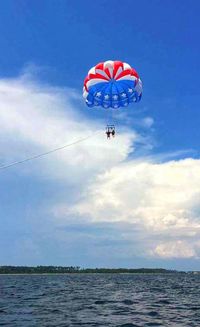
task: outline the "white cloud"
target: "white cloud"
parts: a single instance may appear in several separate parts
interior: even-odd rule
[[[94,183],[90,185],[86,194],[84,201],[76,207],[82,215],[92,213],[93,220],[105,220],[102,211],[107,211],[108,207],[114,211],[117,209],[118,214],[111,215],[109,220],[118,221],[130,221],[128,222],[142,221],[149,226],[156,228],[163,229],[168,226],[187,226],[188,220],[195,219],[195,215],[194,208],[199,206],[200,186],[200,160],[188,159],[173,161],[159,164],[151,162],[142,162],[128,161],[112,168],[103,174],[99,175]]]
[[[189,242],[186,242],[179,240],[178,241],[162,243],[157,246],[156,247],[152,254],[163,258],[193,258],[197,257],[197,255],[194,248],[193,247]]]
[[[148,128],[152,127],[154,123],[154,119],[151,117],[145,117],[142,121],[143,125]]]
[[[68,213],[85,217],[89,217],[94,222],[104,221],[115,222],[127,222],[143,228],[142,234],[151,239],[151,248],[154,254],[165,257],[183,257],[195,256],[195,251],[196,243],[192,241],[198,239],[200,235],[200,160],[188,159],[167,162],[158,164],[154,162],[145,161],[141,162],[129,161],[118,165],[97,177],[95,182],[90,185],[84,195],[84,199],[71,208]],[[173,243],[164,243],[160,245],[160,236],[165,240],[171,239]],[[188,250],[184,240],[190,239]],[[149,249],[147,249],[145,254],[149,254]]]
[[[28,79],[27,75],[18,79],[8,80],[0,80],[0,137],[1,135],[0,152],[1,164],[9,163],[16,160],[20,160],[32,155],[47,151],[64,144],[70,143],[79,139],[83,138],[100,130],[100,133],[86,142],[80,143],[73,147],[69,148],[37,161],[31,167],[32,171],[38,168],[36,173],[53,178],[76,180],[90,178],[94,172],[103,171],[119,162],[124,160],[130,151],[134,151],[132,143],[137,139],[137,134],[133,131],[128,130],[121,132],[120,136],[110,143],[106,141],[104,131],[104,124],[100,121],[94,120],[90,120],[86,106],[81,101],[79,110],[73,102],[74,98],[78,100],[80,95],[73,90],[69,89],[61,89],[44,86],[37,82]],[[29,166],[18,166],[18,171],[26,171]]]

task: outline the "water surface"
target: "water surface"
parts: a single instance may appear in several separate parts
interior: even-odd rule
[[[169,326],[186,326],[191,327],[200,325],[200,275],[178,274],[170,274],[168,275],[156,274],[66,274],[64,275],[0,275],[0,326],[25,327],[42,327],[53,326],[57,327],[86,326],[90,327],[94,326],[103,327],[110,326],[114,327]]]

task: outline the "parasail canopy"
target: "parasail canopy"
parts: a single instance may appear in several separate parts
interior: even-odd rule
[[[116,108],[129,106],[128,105],[133,102],[139,102],[141,98],[142,94],[142,83],[137,72],[129,64],[119,61],[113,61],[109,60],[98,64],[90,69],[87,76],[84,81],[83,94],[86,103],[88,107],[100,106],[104,108]]]

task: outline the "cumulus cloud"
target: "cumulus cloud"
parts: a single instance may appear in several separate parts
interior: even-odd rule
[[[117,222],[127,222],[143,228],[143,234],[152,239],[151,245],[152,251],[146,250],[146,254],[150,253],[162,257],[189,257],[196,256],[194,247],[198,248],[198,244],[193,241],[198,239],[200,234],[200,160],[195,159],[188,159],[160,163],[144,161],[140,162],[130,161],[122,163],[99,175],[93,183],[89,185],[82,201],[78,203],[70,209],[68,214],[74,214],[85,217],[89,217],[94,222],[102,221]],[[160,244],[159,236],[162,235],[163,242]],[[171,243],[167,242],[171,238]],[[157,237],[157,243],[154,242]],[[187,240],[186,244],[183,240]]]
[[[86,137],[95,133],[99,130],[98,134],[84,142],[38,161],[30,168],[33,170],[38,167],[37,173],[46,175],[50,178],[72,179],[78,182],[90,176],[95,172],[104,170],[119,162],[124,160],[127,156],[134,148],[134,141],[137,140],[137,133],[130,130],[124,130],[119,137],[113,143],[105,142],[104,129],[104,123],[100,120],[91,120],[84,104],[79,102],[80,94],[74,90],[57,88],[42,85],[38,82],[27,79],[27,74],[17,79],[0,80],[0,134],[1,138],[0,151],[0,160],[2,165],[17,160],[22,160],[29,156],[44,152]],[[22,166],[17,169],[22,171],[29,167]]]
[[[157,246],[153,252],[153,255],[158,256],[164,258],[193,258],[197,256],[197,255],[193,247],[189,242],[186,242],[179,240],[178,241],[162,243]]]
[[[115,214],[109,218],[114,221],[143,221],[149,226],[156,228],[163,229],[169,226],[187,226],[188,220],[198,218],[198,212],[196,217],[195,211],[198,211],[200,190],[200,160],[188,159],[173,161],[158,164],[153,162],[135,162],[134,160],[122,163],[99,175],[94,183],[90,185],[84,201],[75,208],[82,214],[94,212],[93,219],[98,220],[105,220],[104,215],[101,213],[109,207],[113,209],[117,208],[118,215]]]

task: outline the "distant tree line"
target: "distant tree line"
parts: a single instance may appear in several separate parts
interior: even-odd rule
[[[77,266],[61,267],[63,266],[38,266],[34,267],[22,266],[0,266],[0,274],[54,274],[75,273],[160,273],[164,274],[169,273],[175,273],[178,271],[158,268],[157,269],[147,268],[134,269],[122,268],[81,268]]]

